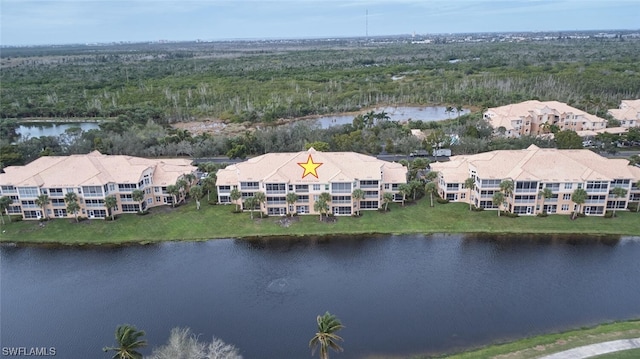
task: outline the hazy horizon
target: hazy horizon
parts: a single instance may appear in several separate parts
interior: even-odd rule
[[[525,32],[563,32],[636,30],[640,28],[640,0],[564,0],[552,1],[530,0],[511,1],[471,0],[428,1],[408,0],[347,0],[343,1],[287,0],[256,1],[250,0],[225,1],[221,0],[180,1],[166,0],[119,0],[113,1],[91,0],[0,0],[0,43],[4,46],[54,45],[128,42],[132,43],[166,41],[172,42],[201,40],[206,41],[312,39],[336,38],[442,34]]]

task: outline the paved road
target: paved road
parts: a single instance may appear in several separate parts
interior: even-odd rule
[[[540,359],[579,359],[588,358],[599,355],[620,351],[640,348],[640,338],[634,338],[632,339],[625,339],[599,343],[580,347],[557,353],[539,358]]]

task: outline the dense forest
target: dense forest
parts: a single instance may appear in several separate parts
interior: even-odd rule
[[[97,149],[105,153],[151,156],[194,156],[227,155],[238,157],[272,151],[300,150],[305,144],[320,141],[328,144],[329,149],[377,153],[381,150],[404,153],[430,144],[417,142],[409,133],[411,128],[429,128],[432,145],[444,133],[461,137],[455,144],[457,153],[474,153],[501,146],[510,148],[525,145],[492,140],[479,112],[484,108],[531,99],[557,100],[604,117],[607,109],[617,107],[622,99],[640,98],[640,39],[628,38],[562,39],[544,41],[416,44],[408,42],[380,43],[333,41],[298,42],[293,44],[261,42],[157,44],[135,45],[4,48],[1,55],[0,143],[3,165],[25,163],[41,155],[79,153]],[[413,122],[402,124],[381,120],[368,123],[361,118],[350,125],[322,130],[309,124],[297,123],[281,126],[273,126],[279,119],[352,111],[366,112],[375,105],[436,105],[473,108],[476,113],[438,124]],[[99,129],[84,133],[72,130],[57,138],[17,139],[13,129],[20,120],[91,118],[108,119]],[[170,123],[211,119],[248,124],[254,129],[238,136],[192,135],[186,131],[170,128]],[[534,138],[514,142],[543,142]]]

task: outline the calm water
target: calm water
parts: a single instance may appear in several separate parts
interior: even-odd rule
[[[307,343],[315,331],[315,316],[328,310],[342,318],[345,352],[331,358],[363,358],[375,354],[385,355],[441,352],[552,331],[609,321],[640,317],[640,238],[598,239],[538,237],[532,238],[501,238],[493,236],[415,235],[382,237],[284,240],[220,240],[112,248],[67,248],[1,247],[1,346],[56,346],[59,358],[109,358],[100,348],[113,344],[113,331],[118,324],[131,323],[146,331],[151,347],[165,343],[172,326],[189,326],[205,340],[215,335],[240,348],[245,358],[310,358]]]
[[[380,107],[374,109],[375,112],[379,112],[383,111],[387,113],[391,121],[406,121],[410,119],[416,121],[421,120],[424,122],[443,120],[458,117],[456,112],[449,113],[446,111],[446,107]],[[353,119],[356,116],[351,114],[349,115],[340,115],[320,117],[311,121],[318,121],[321,127],[325,129],[332,126],[348,124],[352,123]],[[469,110],[465,109],[459,113],[462,115],[469,113]]]
[[[80,127],[84,132],[93,129],[99,129],[99,124],[94,122],[79,122],[77,123],[32,123],[20,125],[16,131],[19,136],[25,136],[29,138],[35,138],[43,136],[58,136],[65,133],[66,130],[73,127]]]

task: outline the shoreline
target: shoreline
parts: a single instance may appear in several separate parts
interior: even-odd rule
[[[295,221],[282,221],[282,217],[278,216],[250,219],[249,213],[232,213],[232,207],[221,205],[205,205],[197,211],[193,202],[176,207],[158,207],[150,209],[148,215],[126,214],[117,216],[115,222],[108,219],[86,219],[76,223],[74,218],[54,219],[47,221],[17,221],[0,226],[0,243],[4,246],[30,245],[99,246],[136,244],[140,245],[173,241],[203,241],[228,238],[232,239],[263,240],[354,237],[359,236],[426,235],[437,234],[468,235],[492,235],[500,240],[543,236],[548,239],[576,236],[605,239],[618,239],[622,237],[638,237],[640,233],[640,212],[619,211],[616,218],[588,217],[570,220],[568,216],[552,215],[545,217],[525,216],[514,218],[496,215],[495,211],[471,212],[465,203],[436,204],[430,208],[428,200],[422,199],[413,204],[402,207],[398,204],[391,205],[388,212],[364,211],[360,217],[338,216],[331,222],[319,221],[317,215],[307,215],[297,216]]]

